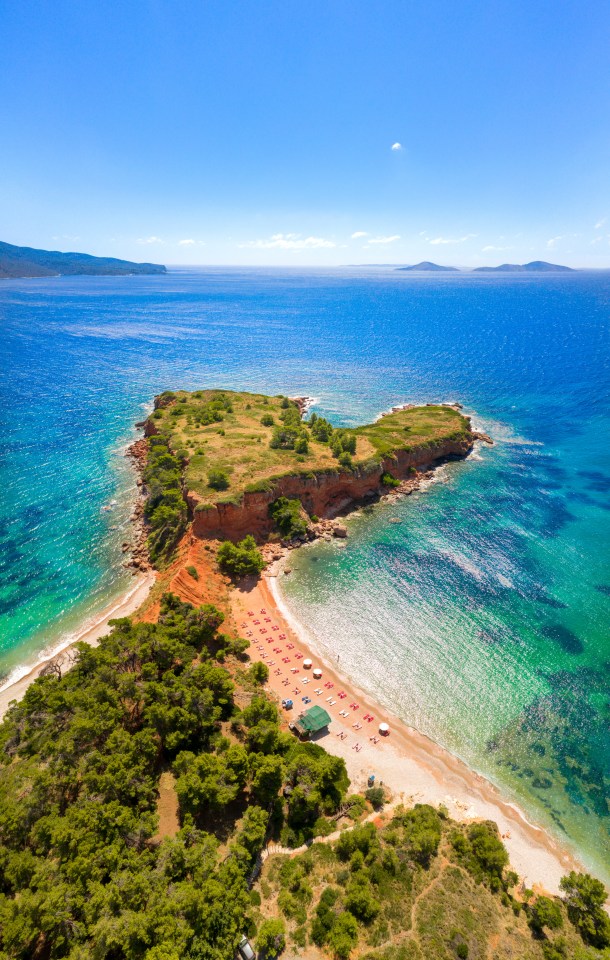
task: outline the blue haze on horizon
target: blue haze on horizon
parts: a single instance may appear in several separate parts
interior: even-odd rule
[[[316,264],[414,262],[424,259],[469,266],[541,259],[587,267],[610,266],[610,74],[606,66],[610,34],[610,6],[597,0],[588,3],[511,0],[449,4],[434,0],[425,5],[387,0],[374,5],[337,0],[246,2],[141,0],[84,5],[73,0],[2,2],[0,42],[0,199],[2,240],[27,245],[171,263]]]

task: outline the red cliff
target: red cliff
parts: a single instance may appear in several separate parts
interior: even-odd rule
[[[261,538],[273,532],[273,525],[268,512],[269,504],[280,496],[300,499],[307,513],[321,517],[332,517],[344,508],[369,496],[384,492],[381,477],[387,471],[400,480],[408,477],[412,469],[426,469],[448,459],[464,458],[472,450],[473,440],[473,436],[460,440],[447,440],[408,451],[400,451],[392,458],[384,459],[381,463],[348,470],[284,476],[275,482],[272,490],[267,492],[245,493],[240,503],[220,502],[212,506],[202,505],[202,500],[195,492],[186,491],[186,498],[193,520],[192,531],[199,538],[221,537],[237,540],[250,533]]]

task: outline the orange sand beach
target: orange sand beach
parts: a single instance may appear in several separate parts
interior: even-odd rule
[[[380,706],[311,650],[303,631],[284,608],[276,583],[278,564],[267,569],[259,581],[233,589],[230,596],[232,613],[241,635],[250,640],[249,654],[252,660],[265,662],[269,667],[268,690],[279,699],[291,698],[295,706],[286,717],[295,716],[309,705],[302,702],[304,695],[327,710],[332,719],[328,732],[318,740],[327,751],[344,758],[354,791],[365,789],[370,773],[390,791],[393,801],[403,800],[406,805],[422,802],[445,806],[455,820],[490,819],[497,823],[510,857],[512,867],[528,887],[558,894],[560,878],[571,869],[584,870],[583,866],[542,828],[528,821],[517,806],[503,799],[495,787],[457,758]],[[301,665],[306,657],[323,670],[319,681]],[[390,735],[386,738],[379,736],[379,722],[389,723]]]

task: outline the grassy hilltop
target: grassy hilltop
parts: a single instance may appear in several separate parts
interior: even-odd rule
[[[450,439],[465,439],[470,433],[469,420],[448,406],[420,406],[387,415],[373,424],[352,429],[337,429],[314,414],[306,421],[301,420],[298,405],[285,397],[219,390],[162,393],[152,417],[156,430],[167,437],[172,452],[185,463],[184,479],[186,488],[210,503],[240,499],[244,493],[268,488],[273,481],[285,475],[361,467],[401,450],[406,451]]]

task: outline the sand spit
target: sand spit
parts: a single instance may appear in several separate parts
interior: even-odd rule
[[[344,758],[354,790],[364,789],[371,772],[390,790],[394,802],[443,804],[455,820],[491,819],[497,823],[513,867],[527,886],[555,894],[559,892],[559,880],[571,869],[584,870],[583,866],[540,827],[528,820],[518,806],[503,799],[495,787],[460,760],[406,724],[341,675],[336,666],[323,661],[311,647],[306,633],[284,607],[277,584],[278,567],[271,566],[260,580],[237,587],[230,593],[233,615],[242,635],[250,640],[249,654],[253,661],[262,660],[269,665],[270,673],[267,689],[280,700],[289,697],[294,701],[293,715],[306,708],[301,699],[306,695],[326,709],[332,718],[328,733],[318,740],[327,751]],[[302,666],[303,659],[296,659],[297,654],[310,658],[324,672],[319,683]],[[389,723],[391,733],[387,739],[378,736],[379,722]],[[351,709],[352,702],[360,705],[358,710]],[[367,714],[375,718],[370,722],[364,718]]]

